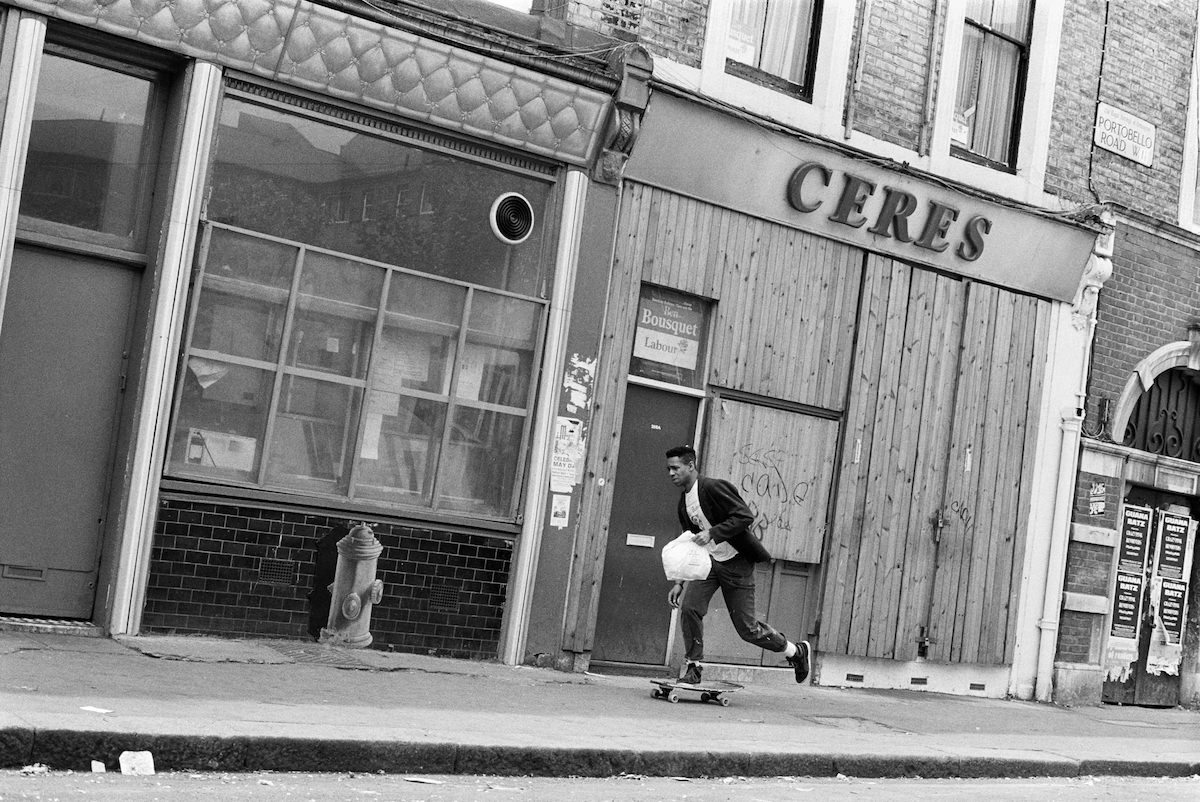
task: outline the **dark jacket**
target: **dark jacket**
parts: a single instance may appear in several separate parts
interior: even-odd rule
[[[698,496],[702,511],[712,526],[709,531],[714,542],[728,542],[744,557],[753,562],[764,562],[773,559],[761,542],[749,529],[755,517],[734,486],[728,481],[701,476],[697,478]],[[686,492],[680,495],[677,510],[679,521],[685,531],[698,532],[699,528],[692,522],[687,513]]]

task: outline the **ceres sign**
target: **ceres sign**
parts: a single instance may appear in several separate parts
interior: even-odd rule
[[[992,220],[977,213],[964,219],[958,208],[936,200],[922,200],[909,191],[891,186],[879,186],[874,182],[848,172],[838,173],[817,161],[802,163],[793,171],[787,185],[787,199],[792,208],[806,214],[824,214],[834,223],[856,229],[865,227],[871,233],[938,254],[950,250],[961,260],[971,262],[978,260],[984,253],[987,235],[992,230]]]

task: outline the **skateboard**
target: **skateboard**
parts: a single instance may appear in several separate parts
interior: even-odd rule
[[[652,698],[663,699],[673,704],[679,701],[681,691],[699,693],[700,702],[712,701],[724,706],[729,706],[729,699],[724,695],[743,689],[742,685],[730,682],[716,680],[694,684],[684,683],[679,680],[652,679],[651,683],[656,686],[651,692]]]

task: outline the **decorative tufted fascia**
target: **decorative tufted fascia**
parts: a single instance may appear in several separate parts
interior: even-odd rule
[[[523,67],[302,0],[4,0],[11,5],[257,75],[574,164],[589,166],[601,144],[613,99],[605,93]]]

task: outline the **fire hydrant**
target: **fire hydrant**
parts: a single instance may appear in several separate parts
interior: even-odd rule
[[[337,543],[338,558],[333,583],[330,587],[331,599],[327,626],[322,629],[318,640],[322,643],[353,648],[366,648],[373,640],[369,630],[372,605],[381,601],[383,589],[382,581],[375,578],[377,561],[383,549],[370,527],[363,523],[352,528],[350,532]]]

